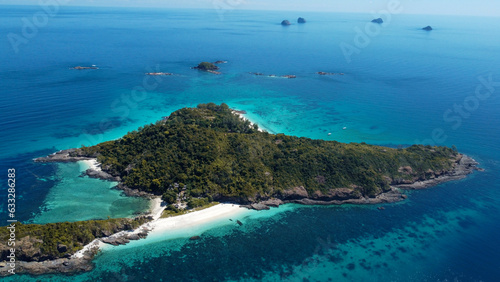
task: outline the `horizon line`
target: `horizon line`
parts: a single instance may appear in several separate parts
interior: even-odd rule
[[[210,10],[217,11],[217,8],[201,7],[172,7],[150,6],[136,6],[132,5],[128,6],[122,6],[112,5],[108,6],[100,5],[62,5],[60,6],[75,8],[99,8],[122,9],[134,8],[137,9],[149,9],[172,10]],[[354,11],[331,11],[309,10],[286,10],[268,9],[242,8],[236,9],[229,9],[226,11],[248,11],[281,12],[291,12],[314,13],[327,13],[350,14],[369,14],[374,15],[370,12]],[[481,17],[496,18],[500,17],[500,15],[480,15],[474,14],[430,13],[408,12],[403,11],[398,14],[409,15],[439,16],[476,17]],[[29,4],[25,3],[15,4],[10,4],[0,3],[0,7],[10,6],[17,7],[23,6],[28,7],[39,7],[44,6],[39,4]]]

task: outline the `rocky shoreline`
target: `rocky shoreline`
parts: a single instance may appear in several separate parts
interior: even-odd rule
[[[134,189],[132,189],[121,183],[121,178],[118,176],[114,176],[101,169],[88,168],[85,172],[82,173],[81,177],[87,176],[91,178],[99,179],[109,181],[120,182],[114,189],[122,190],[126,196],[135,197],[144,197],[150,199],[156,197],[156,196],[150,193],[145,192]],[[33,160],[36,162],[47,163],[58,162],[65,163],[83,161],[97,161],[97,159],[91,157],[71,156],[71,153],[74,153],[78,150],[74,149],[68,149],[66,150],[62,150],[52,154],[45,157],[40,157]]]
[[[150,221],[133,230],[124,230],[114,234],[109,234],[109,236],[96,239],[82,249],[70,256],[59,258],[40,261],[16,261],[16,265],[15,274],[21,274],[39,275],[46,274],[71,274],[89,271],[94,268],[93,259],[102,245],[107,244],[116,246],[126,244],[133,240],[138,240],[146,238],[151,230],[150,223],[153,219],[154,211],[151,211],[151,214],[144,217]],[[60,162],[65,163],[92,160],[96,160],[95,158],[74,156],[69,155],[77,150],[75,149],[69,149],[67,150],[62,150],[48,156],[34,159],[35,162],[49,163],[52,162]],[[82,175],[86,175],[90,177],[104,180],[117,181],[121,181],[121,179],[101,170],[92,168],[86,170]],[[147,193],[131,189],[121,183],[115,188],[122,190],[128,196],[145,197],[151,199],[157,196]],[[8,271],[7,262],[0,262],[0,277],[12,275]]]
[[[303,186],[284,191],[281,199],[275,198],[242,206],[250,209],[261,210],[267,210],[271,207],[277,207],[282,204],[293,203],[308,205],[331,205],[354,204],[360,205],[390,203],[402,201],[408,197],[400,190],[407,190],[424,189],[438,185],[443,183],[462,179],[476,170],[483,171],[483,169],[477,167],[478,162],[466,155],[459,154],[456,159],[452,171],[428,171],[428,175],[429,179],[424,179],[416,176],[411,180],[391,179],[391,191],[383,192],[373,198],[358,196],[353,189],[347,188],[330,189],[326,195],[318,191],[311,196]],[[411,175],[411,168],[404,167],[399,170],[407,171]]]
[[[479,163],[472,158],[466,155],[458,155],[454,167],[451,171],[440,171],[436,172],[432,171],[428,171],[430,178],[425,180],[415,177],[411,183],[393,183],[393,186],[402,189],[409,190],[424,189],[435,186],[439,184],[451,181],[459,180],[464,178],[475,171],[484,171],[484,169],[478,167]]]
[[[36,162],[48,163],[51,162],[74,162],[86,160],[92,160],[96,158],[94,158],[77,156],[71,156],[70,154],[75,152],[78,150],[76,149],[68,149],[66,150],[61,150],[45,157],[40,157],[33,160]]]
[[[287,79],[297,78],[297,76],[295,75],[277,75],[273,74],[269,75],[266,75],[262,73],[257,72],[257,73],[252,72],[248,73],[257,76],[263,76],[273,78],[289,78]]]
[[[15,274],[28,274],[32,275],[53,274],[72,274],[78,272],[84,272],[92,270],[94,267],[92,260],[95,254],[87,253],[81,258],[62,258],[54,260],[48,260],[40,262],[35,262],[17,261],[16,263]],[[6,270],[11,268],[6,267],[0,263],[0,277],[12,275]]]
[[[408,197],[398,189],[392,186],[390,191],[384,192],[373,198],[363,197],[356,195],[354,189],[344,188],[339,188],[330,190],[327,195],[316,193],[314,195],[310,196],[304,187],[300,186],[290,190],[284,191],[289,194],[283,199],[275,198],[248,205],[241,206],[249,209],[260,210],[268,210],[272,207],[278,207],[284,204],[293,203],[305,205],[334,205],[351,204],[364,205],[373,204],[390,203],[402,201]]]
[[[147,216],[148,222],[133,230],[126,230],[107,236],[108,237],[97,238],[82,249],[73,254],[60,258],[37,261],[26,261],[18,260],[16,261],[15,272],[17,274],[28,274],[32,275],[53,274],[74,274],[74,273],[90,271],[94,268],[93,258],[99,251],[101,246],[108,244],[116,246],[126,244],[133,240],[138,240],[146,238],[151,230],[150,222],[154,218],[151,216]],[[11,275],[8,271],[11,267],[7,267],[7,262],[0,262],[0,277],[3,277]]]
[[[478,162],[466,155],[458,154],[450,171],[427,171],[425,176],[413,175],[413,171],[411,167],[402,167],[398,170],[408,175],[408,179],[388,179],[392,188],[372,198],[364,197],[351,188],[340,188],[330,189],[326,194],[316,191],[313,195],[309,195],[306,189],[302,186],[293,188],[285,191],[278,197],[264,200],[257,203],[253,203],[243,206],[251,209],[262,210],[269,209],[269,207],[277,207],[282,204],[293,203],[308,205],[331,205],[354,204],[376,204],[398,202],[404,200],[406,197],[401,190],[425,189],[445,182],[463,179],[476,170],[481,171],[483,170],[477,167]],[[46,157],[34,159],[38,162],[71,162],[85,160],[95,160],[92,158],[70,156],[70,153],[77,151],[74,149],[60,151]],[[104,171],[99,171],[92,169],[88,169],[84,174],[90,177],[120,182],[122,180],[118,176],[114,176]],[[122,190],[127,196],[131,196],[153,198],[155,195],[129,188],[121,183],[115,188]]]
[[[54,259],[55,260],[33,261],[29,262],[25,261],[16,261],[16,274],[28,274],[32,275],[53,274],[71,274],[93,270],[94,266],[92,261],[94,257],[98,252],[103,243],[116,246],[126,244],[133,240],[138,240],[146,238],[150,230],[148,222],[137,229],[130,231],[122,231],[106,237],[96,239],[81,250],[69,257]],[[8,271],[9,267],[6,267],[6,262],[0,264],[0,277],[12,275]]]
[[[422,189],[437,185],[445,182],[462,179],[475,170],[481,171],[476,161],[468,156],[459,154],[456,158],[451,171],[428,171],[426,175],[427,179],[422,179],[422,176],[413,176],[411,167],[401,167],[401,171],[407,173],[412,180],[390,179],[391,186],[389,191],[384,192],[372,198],[360,196],[353,188],[340,188],[332,189],[324,193],[317,191],[311,196],[303,186],[296,187],[283,191],[278,198],[273,198],[241,206],[249,209],[260,210],[265,210],[285,204],[290,203],[309,205],[375,204],[390,203],[402,201],[408,197],[400,190]],[[92,270],[94,266],[92,260],[102,244],[120,245],[128,243],[132,240],[139,240],[147,237],[150,227],[149,222],[132,231],[122,231],[107,237],[97,239],[82,250],[70,257],[38,262],[28,262],[18,261],[16,273],[28,273],[34,275],[57,273],[72,273]],[[85,160],[95,160],[95,158],[70,156],[77,149],[70,149],[57,152],[48,156],[35,159],[36,162],[73,162]],[[88,169],[83,173],[90,177],[115,181],[120,181],[121,179],[102,170]],[[116,187],[129,196],[154,197],[154,195],[129,188],[121,183]],[[0,267],[0,276],[7,276],[6,267]]]

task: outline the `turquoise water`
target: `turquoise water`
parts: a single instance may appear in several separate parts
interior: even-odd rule
[[[81,173],[89,167],[81,163],[70,163],[57,165],[58,169],[55,176],[58,180],[56,184],[51,188],[46,197],[44,203],[40,208],[41,212],[28,221],[40,224],[54,222],[70,221],[113,218],[131,217],[137,212],[148,210],[150,205],[149,200],[143,198],[122,196],[121,191],[113,189],[118,183],[93,179],[86,177],[81,177]]]
[[[476,158],[486,170],[461,181],[445,184],[428,190],[411,192],[407,202],[387,205],[382,212],[374,206],[310,207],[290,205],[266,212],[245,214],[241,228],[230,222],[216,222],[203,230],[199,241],[189,241],[186,236],[141,240],[128,247],[108,248],[97,257],[95,271],[70,277],[76,281],[210,281],[214,280],[247,281],[305,281],[430,281],[495,281],[500,274],[499,210],[500,122],[498,90],[476,103],[473,97],[483,78],[500,82],[500,43],[497,18],[398,15],[348,61],[339,47],[341,43],[355,44],[355,27],[364,28],[371,15],[278,12],[228,11],[221,20],[216,11],[64,8],[15,54],[7,40],[0,40],[0,129],[0,161],[3,171],[13,166],[17,171],[18,219],[27,223],[128,216],[148,208],[144,201],[124,197],[110,187],[112,183],[78,177],[82,169],[76,164],[37,164],[30,160],[55,151],[115,139],[143,125],[157,121],[177,109],[207,102],[224,102],[235,108],[247,111],[249,118],[271,132],[346,142],[362,142],[392,146],[420,143],[456,145],[459,150]],[[1,6],[0,29],[2,34],[21,33],[21,17],[31,17],[40,7]],[[228,60],[221,67],[222,75],[218,76],[189,69],[199,61]],[[307,25],[280,26],[279,22],[290,15],[308,18]],[[253,76],[248,72],[282,75],[296,74],[296,80]],[[177,74],[169,77],[147,77],[143,73],[157,70]],[[70,71],[74,65],[99,65],[99,70]],[[318,76],[317,71],[345,73],[337,76]],[[66,276],[39,277],[43,280],[68,280]],[[436,30],[425,33],[418,28],[431,24]],[[17,281],[38,279],[27,276],[16,276]],[[1,218],[5,218],[5,202],[1,202]],[[467,112],[452,112],[461,105]],[[148,88],[146,93],[133,90]]]

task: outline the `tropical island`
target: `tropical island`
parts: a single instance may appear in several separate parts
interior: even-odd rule
[[[168,118],[143,127],[116,140],[106,142],[90,147],[84,147],[38,159],[38,161],[55,161],[91,159],[95,158],[101,165],[105,175],[121,182],[124,188],[160,196],[173,209],[173,205],[181,200],[187,206],[194,207],[215,201],[249,205],[271,201],[280,203],[327,204],[356,203],[361,204],[400,201],[403,197],[397,187],[406,188],[426,187],[471,173],[477,164],[470,158],[457,152],[456,148],[418,145],[397,149],[360,143],[346,144],[334,141],[317,140],[258,131],[258,126],[234,113],[226,104],[209,104],[199,104],[196,108],[186,108],[173,112]]]
[[[105,142],[94,146],[62,151],[34,160],[41,162],[68,162],[97,159],[102,171],[87,170],[89,176],[120,181],[119,188],[137,196],[160,197],[166,206],[165,216],[180,214],[190,210],[214,205],[220,202],[238,204],[257,210],[267,209],[286,203],[295,203],[311,205],[364,204],[390,203],[404,200],[406,196],[400,189],[421,189],[447,181],[463,178],[477,168],[477,163],[471,158],[460,153],[454,148],[418,145],[398,149],[359,143],[349,144],[269,133],[259,130],[258,126],[243,118],[225,104],[208,103],[175,111],[169,117],[131,132],[119,139]],[[153,218],[141,216],[134,219],[112,219],[86,222],[19,225],[20,255],[19,260],[23,260],[24,271],[33,274],[82,271],[91,269],[91,261],[95,251],[91,244],[97,240],[115,245],[144,238],[148,231],[145,227]],[[8,247],[1,245],[1,261],[8,261]],[[9,238],[8,229],[2,228],[0,238]],[[193,241],[200,236],[192,236]],[[113,234],[120,231],[121,236]]]
[[[225,61],[218,61],[213,63],[209,62],[202,62],[197,65],[197,66],[191,68],[193,69],[197,69],[203,71],[208,72],[219,75],[220,74],[222,74],[216,70],[219,70],[220,68],[215,64],[225,63]]]

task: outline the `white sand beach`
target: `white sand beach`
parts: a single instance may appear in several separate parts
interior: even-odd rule
[[[93,249],[97,250],[102,248],[102,247],[106,245],[105,243],[98,239],[94,239],[92,242],[84,246],[83,249],[80,250],[71,256],[72,258],[76,258],[80,259],[84,257],[84,255],[87,251],[91,251]]]
[[[144,224],[132,231],[122,231],[110,236],[110,238],[118,238],[143,233],[148,233],[147,241],[153,241],[186,236],[194,236],[214,225],[231,223],[230,218],[236,225],[236,221],[242,217],[246,213],[250,212],[247,208],[242,208],[236,204],[219,204],[215,206],[198,211],[191,212],[186,214],[167,218],[160,218],[165,208],[160,197],[152,198],[148,215],[154,218],[152,221]],[[87,251],[97,248],[104,250],[112,246],[102,242],[99,238],[84,246],[84,248],[73,255],[74,258],[82,258]],[[101,172],[101,165],[95,159],[89,160],[79,161],[81,171],[91,169]],[[131,241],[129,245],[135,245],[137,241]]]
[[[92,169],[96,171],[101,171],[101,165],[98,161],[97,163],[97,159],[92,159],[90,160],[85,160],[79,161],[82,171],[84,171],[88,169]]]
[[[161,207],[161,198],[154,198],[152,202],[150,215],[154,217],[153,221],[144,224],[132,231],[121,231],[110,236],[110,238],[116,238],[142,233],[148,233],[147,238],[136,241],[132,241],[124,246],[119,246],[122,248],[133,247],[141,244],[164,240],[172,239],[180,237],[189,237],[198,235],[205,230],[210,229],[214,225],[231,223],[230,218],[233,224],[237,224],[236,221],[252,211],[235,204],[221,204],[205,209],[178,216],[166,218],[159,218],[163,211],[164,207]],[[86,252],[95,248],[105,251],[113,246],[102,242],[100,239],[95,239],[90,244],[85,245],[83,249],[75,253],[72,258],[82,258]]]
[[[149,215],[153,217],[154,220],[156,220],[160,218],[165,208],[166,207],[162,206],[162,202],[161,197],[158,197],[151,200],[150,213]]]
[[[167,218],[161,218],[149,223],[152,230],[149,235],[159,235],[171,231],[181,229],[186,229],[222,219],[228,219],[233,218],[236,222],[236,217],[248,211],[246,208],[242,208],[238,205],[234,204],[218,204],[218,205],[202,210],[178,216]]]
[[[249,121],[251,126],[253,126],[255,123],[250,120],[242,113],[238,111],[234,110],[232,112],[242,118],[243,120],[248,121]],[[262,125],[256,124],[260,127],[259,128],[258,130],[261,132],[268,132],[270,131],[266,129],[261,126]]]

